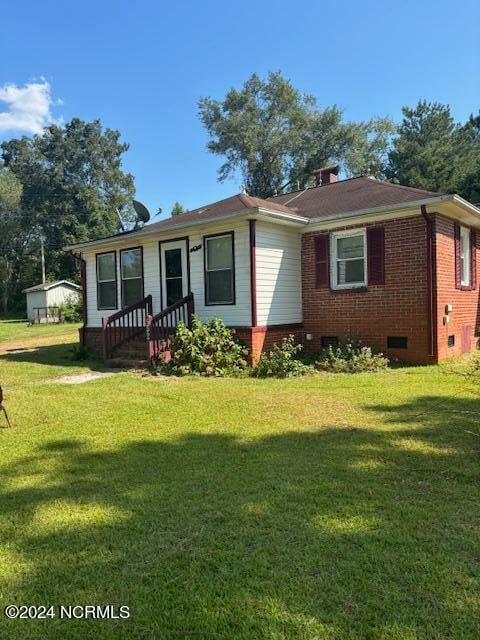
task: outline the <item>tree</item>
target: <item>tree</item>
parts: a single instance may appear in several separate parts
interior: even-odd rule
[[[448,106],[437,103],[431,103],[424,101],[419,101],[415,108],[403,107],[403,120],[398,129],[398,134],[393,141],[393,146],[389,154],[389,159],[386,175],[391,180],[407,186],[412,186],[433,191],[455,191],[459,161],[455,144],[455,136],[456,126]]]
[[[25,247],[25,234],[21,227],[22,223],[20,212],[20,204],[22,193],[22,187],[20,181],[8,170],[0,168],[0,269],[1,277],[0,281],[1,305],[2,310],[5,314],[9,310],[10,294],[13,282],[18,273]]]
[[[172,207],[171,216],[174,217],[188,212],[189,211],[185,208],[183,206],[180,202],[176,201]]]
[[[456,135],[457,141],[457,148],[462,157],[462,170],[458,178],[457,193],[474,204],[480,204],[480,113],[476,116],[471,115],[465,124],[458,130]]]
[[[134,193],[133,177],[122,170],[122,155],[128,148],[127,144],[120,142],[120,132],[109,129],[103,129],[99,120],[88,122],[75,118],[64,126],[52,125],[46,128],[43,134],[29,138],[13,139],[1,144],[4,165],[19,179],[23,187],[21,203],[22,228],[40,230],[45,237],[47,273],[49,278],[72,277],[77,269],[70,256],[62,250],[65,245],[94,239],[115,233],[118,228],[117,208],[121,210],[123,219],[131,217],[129,209]]]
[[[304,187],[311,181],[313,170],[335,161],[344,161],[348,172],[360,172],[369,170],[367,164],[377,166],[381,162],[377,159],[379,147],[383,153],[382,140],[393,127],[388,120],[373,120],[368,123],[345,123],[340,109],[336,106],[319,109],[315,97],[301,94],[280,72],[270,72],[265,80],[254,74],[246,81],[241,89],[230,89],[222,102],[205,96],[199,100],[199,116],[209,135],[207,147],[212,153],[226,157],[219,170],[219,179],[222,181],[240,172],[248,192],[261,197],[267,197],[281,191],[286,185]],[[352,153],[352,145],[361,142],[356,153]]]

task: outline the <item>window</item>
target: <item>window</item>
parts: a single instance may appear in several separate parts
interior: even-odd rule
[[[331,346],[333,348],[339,347],[338,346],[338,337],[334,336],[321,336],[321,346],[324,350],[325,349]]]
[[[141,247],[121,251],[121,276],[122,298],[122,306],[125,307],[140,301],[144,298],[143,285],[143,253]]]
[[[99,310],[106,309],[117,309],[117,286],[116,263],[116,252],[107,252],[109,253],[97,254],[96,259],[97,285],[97,306]]]
[[[387,339],[387,347],[390,348],[407,349],[408,347],[408,338],[404,336],[388,336]]]
[[[220,235],[205,237],[204,242],[205,278],[205,301],[207,305],[231,304],[235,304],[234,275],[234,236],[232,231],[228,233]]]
[[[331,255],[332,253],[331,286],[335,289],[341,289],[359,287],[365,286],[367,281],[366,272],[366,235],[364,230],[360,230],[355,232],[342,232],[332,234]]]
[[[455,345],[455,335],[449,335],[448,338],[448,347],[454,347]]]
[[[182,249],[180,248],[166,249],[164,254],[165,266],[165,277],[166,301],[166,305],[169,306],[182,299],[183,297],[183,285],[182,262]]]
[[[462,226],[460,229],[460,254],[461,276],[461,286],[471,286],[471,244],[470,229]]]

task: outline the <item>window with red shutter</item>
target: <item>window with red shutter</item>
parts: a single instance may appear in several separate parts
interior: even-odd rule
[[[385,233],[383,227],[372,227],[367,229],[367,244],[368,266],[368,285],[383,285],[385,282]]]
[[[461,266],[460,243],[460,225],[456,223],[454,226],[454,242],[455,264],[455,289],[461,289]]]
[[[477,285],[477,266],[476,262],[477,252],[476,246],[477,242],[477,235],[475,230],[471,228],[471,285],[472,289],[476,289]]]

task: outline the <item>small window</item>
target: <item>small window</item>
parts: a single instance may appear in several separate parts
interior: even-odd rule
[[[403,349],[407,349],[408,347],[408,341],[407,337],[401,336],[388,336],[387,339],[387,347],[390,348]]]
[[[338,337],[334,336],[322,336],[321,339],[321,344],[322,348],[328,348],[329,346],[336,347],[338,346]]]
[[[99,310],[109,310],[117,308],[117,286],[116,263],[116,252],[107,252],[109,253],[97,254],[96,259],[97,285],[97,306]]]
[[[140,301],[144,298],[143,283],[143,257],[141,248],[136,248],[121,251],[121,275],[122,297],[122,306],[125,307]]]
[[[231,304],[235,304],[234,285],[234,265],[233,232],[217,236],[205,237],[204,260],[205,258],[205,284],[206,304],[210,305]]]
[[[367,281],[366,266],[366,237],[365,230],[361,230],[354,232],[344,232],[332,234],[332,241],[331,250],[332,258],[331,281],[332,288],[337,289],[342,289],[360,287],[365,286]]]
[[[449,335],[448,338],[448,347],[454,347],[455,345],[455,335]]]
[[[471,286],[471,233],[469,228],[461,226],[460,231],[460,250],[461,272],[461,286]]]

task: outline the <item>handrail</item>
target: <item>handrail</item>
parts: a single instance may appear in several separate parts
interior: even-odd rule
[[[147,352],[149,359],[155,358],[161,353],[165,351],[168,346],[170,337],[175,331],[180,321],[182,321],[189,327],[191,326],[194,309],[194,297],[192,291],[188,295],[163,310],[154,316],[151,315],[147,316]]]
[[[147,319],[152,313],[152,296],[148,295],[139,301],[130,305],[108,317],[102,318],[102,330],[104,359],[108,359],[117,349],[131,341],[145,331],[147,324]]]

